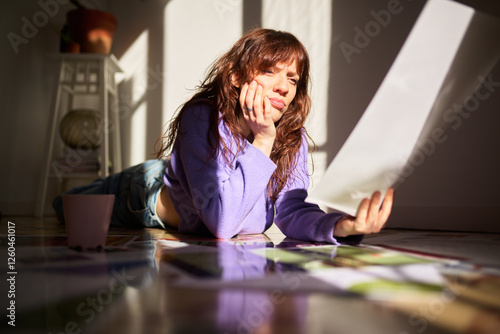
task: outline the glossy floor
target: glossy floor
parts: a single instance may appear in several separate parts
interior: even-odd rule
[[[66,229],[53,218],[44,219],[12,217],[0,221],[0,259],[7,284],[2,286],[2,319],[0,329],[2,333],[285,333],[389,333],[399,334],[424,333],[500,333],[500,236],[491,234],[385,230],[381,234],[366,237],[362,245],[354,247],[313,244],[287,239],[274,226],[264,235],[243,236],[223,241],[156,229],[129,230],[113,228],[109,231],[105,252],[83,252],[67,248]]]

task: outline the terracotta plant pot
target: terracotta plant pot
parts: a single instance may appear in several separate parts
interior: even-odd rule
[[[117,18],[111,14],[97,10],[81,9],[75,9],[77,10],[72,10],[67,13],[67,20],[70,34],[73,40],[79,44],[80,44],[80,52],[85,53],[90,53],[109,54],[111,49],[113,38],[117,25]]]

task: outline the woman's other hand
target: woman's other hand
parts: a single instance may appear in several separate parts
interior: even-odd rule
[[[381,193],[378,191],[374,192],[371,199],[365,198],[360,204],[356,217],[348,216],[341,218],[337,223],[334,230],[334,236],[339,237],[345,237],[351,235],[377,233],[383,228],[389,217],[392,209],[394,194],[394,190],[391,186],[388,190],[380,208]]]

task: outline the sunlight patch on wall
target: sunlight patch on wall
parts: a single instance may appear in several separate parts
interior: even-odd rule
[[[207,69],[216,58],[221,55],[241,36],[242,28],[242,0],[217,0],[213,1],[199,0],[170,0],[165,8],[164,15],[165,19],[164,44],[165,55],[163,67],[166,73],[166,80],[163,87],[164,91],[163,121],[164,125],[172,116],[179,106],[192,96],[196,87],[202,81]]]
[[[146,141],[147,111],[145,100],[148,86],[148,61],[149,39],[149,30],[144,30],[131,45],[119,60],[121,65],[125,72],[121,74],[119,98],[120,116],[123,128],[131,130],[122,135],[122,140],[128,140],[127,145],[121,146],[130,148],[130,152],[123,152],[124,160],[124,166],[129,166],[143,161],[147,158],[145,150]]]
[[[148,47],[149,34],[149,30],[144,30],[132,44],[129,48],[119,60],[122,67],[125,71],[123,74],[123,81],[131,82],[132,88],[131,92],[132,102],[140,101],[144,96],[147,88],[148,71],[148,55],[149,45]]]
[[[130,165],[134,165],[145,161],[147,157],[146,146],[146,128],[147,106],[147,102],[141,102],[137,107],[134,113],[131,117],[131,125],[130,142],[131,148],[130,161]]]

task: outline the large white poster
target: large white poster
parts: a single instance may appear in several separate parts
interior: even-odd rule
[[[399,53],[379,88],[360,120],[316,187],[311,191],[308,200],[355,216],[360,201],[377,190],[383,193],[398,181],[402,181],[424,148],[440,142],[444,133],[443,120],[450,119],[461,110],[448,109],[456,100],[461,103],[471,97],[482,79],[486,76],[499,58],[500,49],[498,41],[500,30],[498,20],[485,14],[476,13],[474,9],[450,0],[428,0]]]

